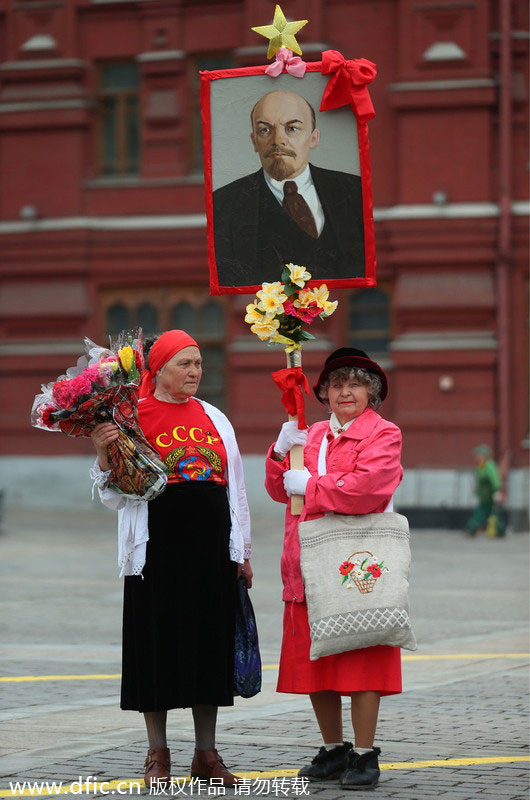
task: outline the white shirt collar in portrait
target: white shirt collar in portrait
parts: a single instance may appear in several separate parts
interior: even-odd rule
[[[282,206],[284,195],[284,185],[287,180],[293,180],[297,185],[298,192],[304,199],[308,205],[314,217],[319,237],[323,229],[325,221],[324,212],[313,181],[309,165],[307,165],[303,172],[294,179],[288,178],[282,181],[278,181],[273,178],[264,170],[264,177],[268,187]]]

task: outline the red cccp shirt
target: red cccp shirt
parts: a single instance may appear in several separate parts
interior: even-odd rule
[[[152,395],[139,403],[138,409],[140,425],[147,439],[159,454],[168,471],[168,479],[169,483],[193,481],[212,481],[226,486],[226,451],[220,436],[201,404],[192,398],[183,403],[172,403],[159,400]]]

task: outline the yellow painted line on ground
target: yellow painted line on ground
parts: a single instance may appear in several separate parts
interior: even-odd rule
[[[530,756],[524,756],[490,757],[458,758],[427,761],[405,762],[398,762],[383,764],[379,765],[382,770],[394,770],[421,769],[431,767],[439,767],[454,766],[454,767],[505,763],[530,762]]]
[[[0,790],[0,797],[10,797],[55,796],[73,793],[78,794],[92,794],[103,790],[103,794],[126,794],[145,786],[144,779],[122,779],[95,783],[91,780],[87,792],[86,788],[86,780],[77,781],[61,786],[59,781],[55,781],[55,787],[50,780],[47,787],[45,781],[33,782],[33,789],[15,790]],[[385,763],[380,765],[381,770],[405,770],[438,767],[461,767],[477,765],[529,762],[530,756],[509,756],[501,757],[458,758],[442,760]],[[282,769],[271,771],[262,771],[240,772],[234,773],[241,777],[251,780],[255,779],[266,780],[285,777],[289,778],[297,776],[298,769]],[[190,780],[188,776],[173,777],[173,780],[181,786]]]
[[[530,658],[530,653],[466,653],[462,654],[428,654],[402,655],[402,661],[447,660],[488,659],[526,659]],[[100,680],[117,679],[121,678],[121,674],[115,674],[60,675],[22,676],[8,676],[0,677],[0,682],[24,682],[55,681],[68,680],[72,681],[79,680]],[[274,670],[279,668],[278,664],[262,665],[262,670]]]
[[[31,676],[22,676],[0,677],[0,682],[27,682],[50,681],[73,680],[97,680],[116,679],[121,678],[121,674],[88,674],[86,675],[53,675]]]

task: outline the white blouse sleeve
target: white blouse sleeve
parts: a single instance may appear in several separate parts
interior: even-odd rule
[[[124,507],[127,499],[126,497],[108,486],[111,470],[103,471],[100,466],[97,457],[94,464],[91,468],[89,474],[93,481],[92,492],[92,498],[94,499],[95,488],[97,488],[99,493],[100,499],[104,505],[112,510],[118,510]]]
[[[118,512],[118,562],[120,570],[120,577],[131,575],[141,575],[146,559],[146,547],[148,539],[148,510],[146,501],[121,494],[108,486],[110,471],[102,471],[97,460],[90,471],[90,476],[93,480],[92,497],[94,497],[94,491],[97,486],[101,502],[107,507]]]

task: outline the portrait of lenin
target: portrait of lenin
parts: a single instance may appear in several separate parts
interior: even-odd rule
[[[315,110],[305,98],[293,91],[275,90],[263,95],[250,111],[250,137],[253,148],[261,163],[261,169],[216,189],[213,193],[215,255],[220,283],[227,286],[241,284],[252,285],[279,280],[284,264],[291,263],[306,266],[314,279],[329,278],[331,271],[336,278],[363,277],[365,267],[361,177],[350,173],[318,167],[310,163],[311,153],[318,147],[334,147],[332,142],[323,142],[316,124]]]

